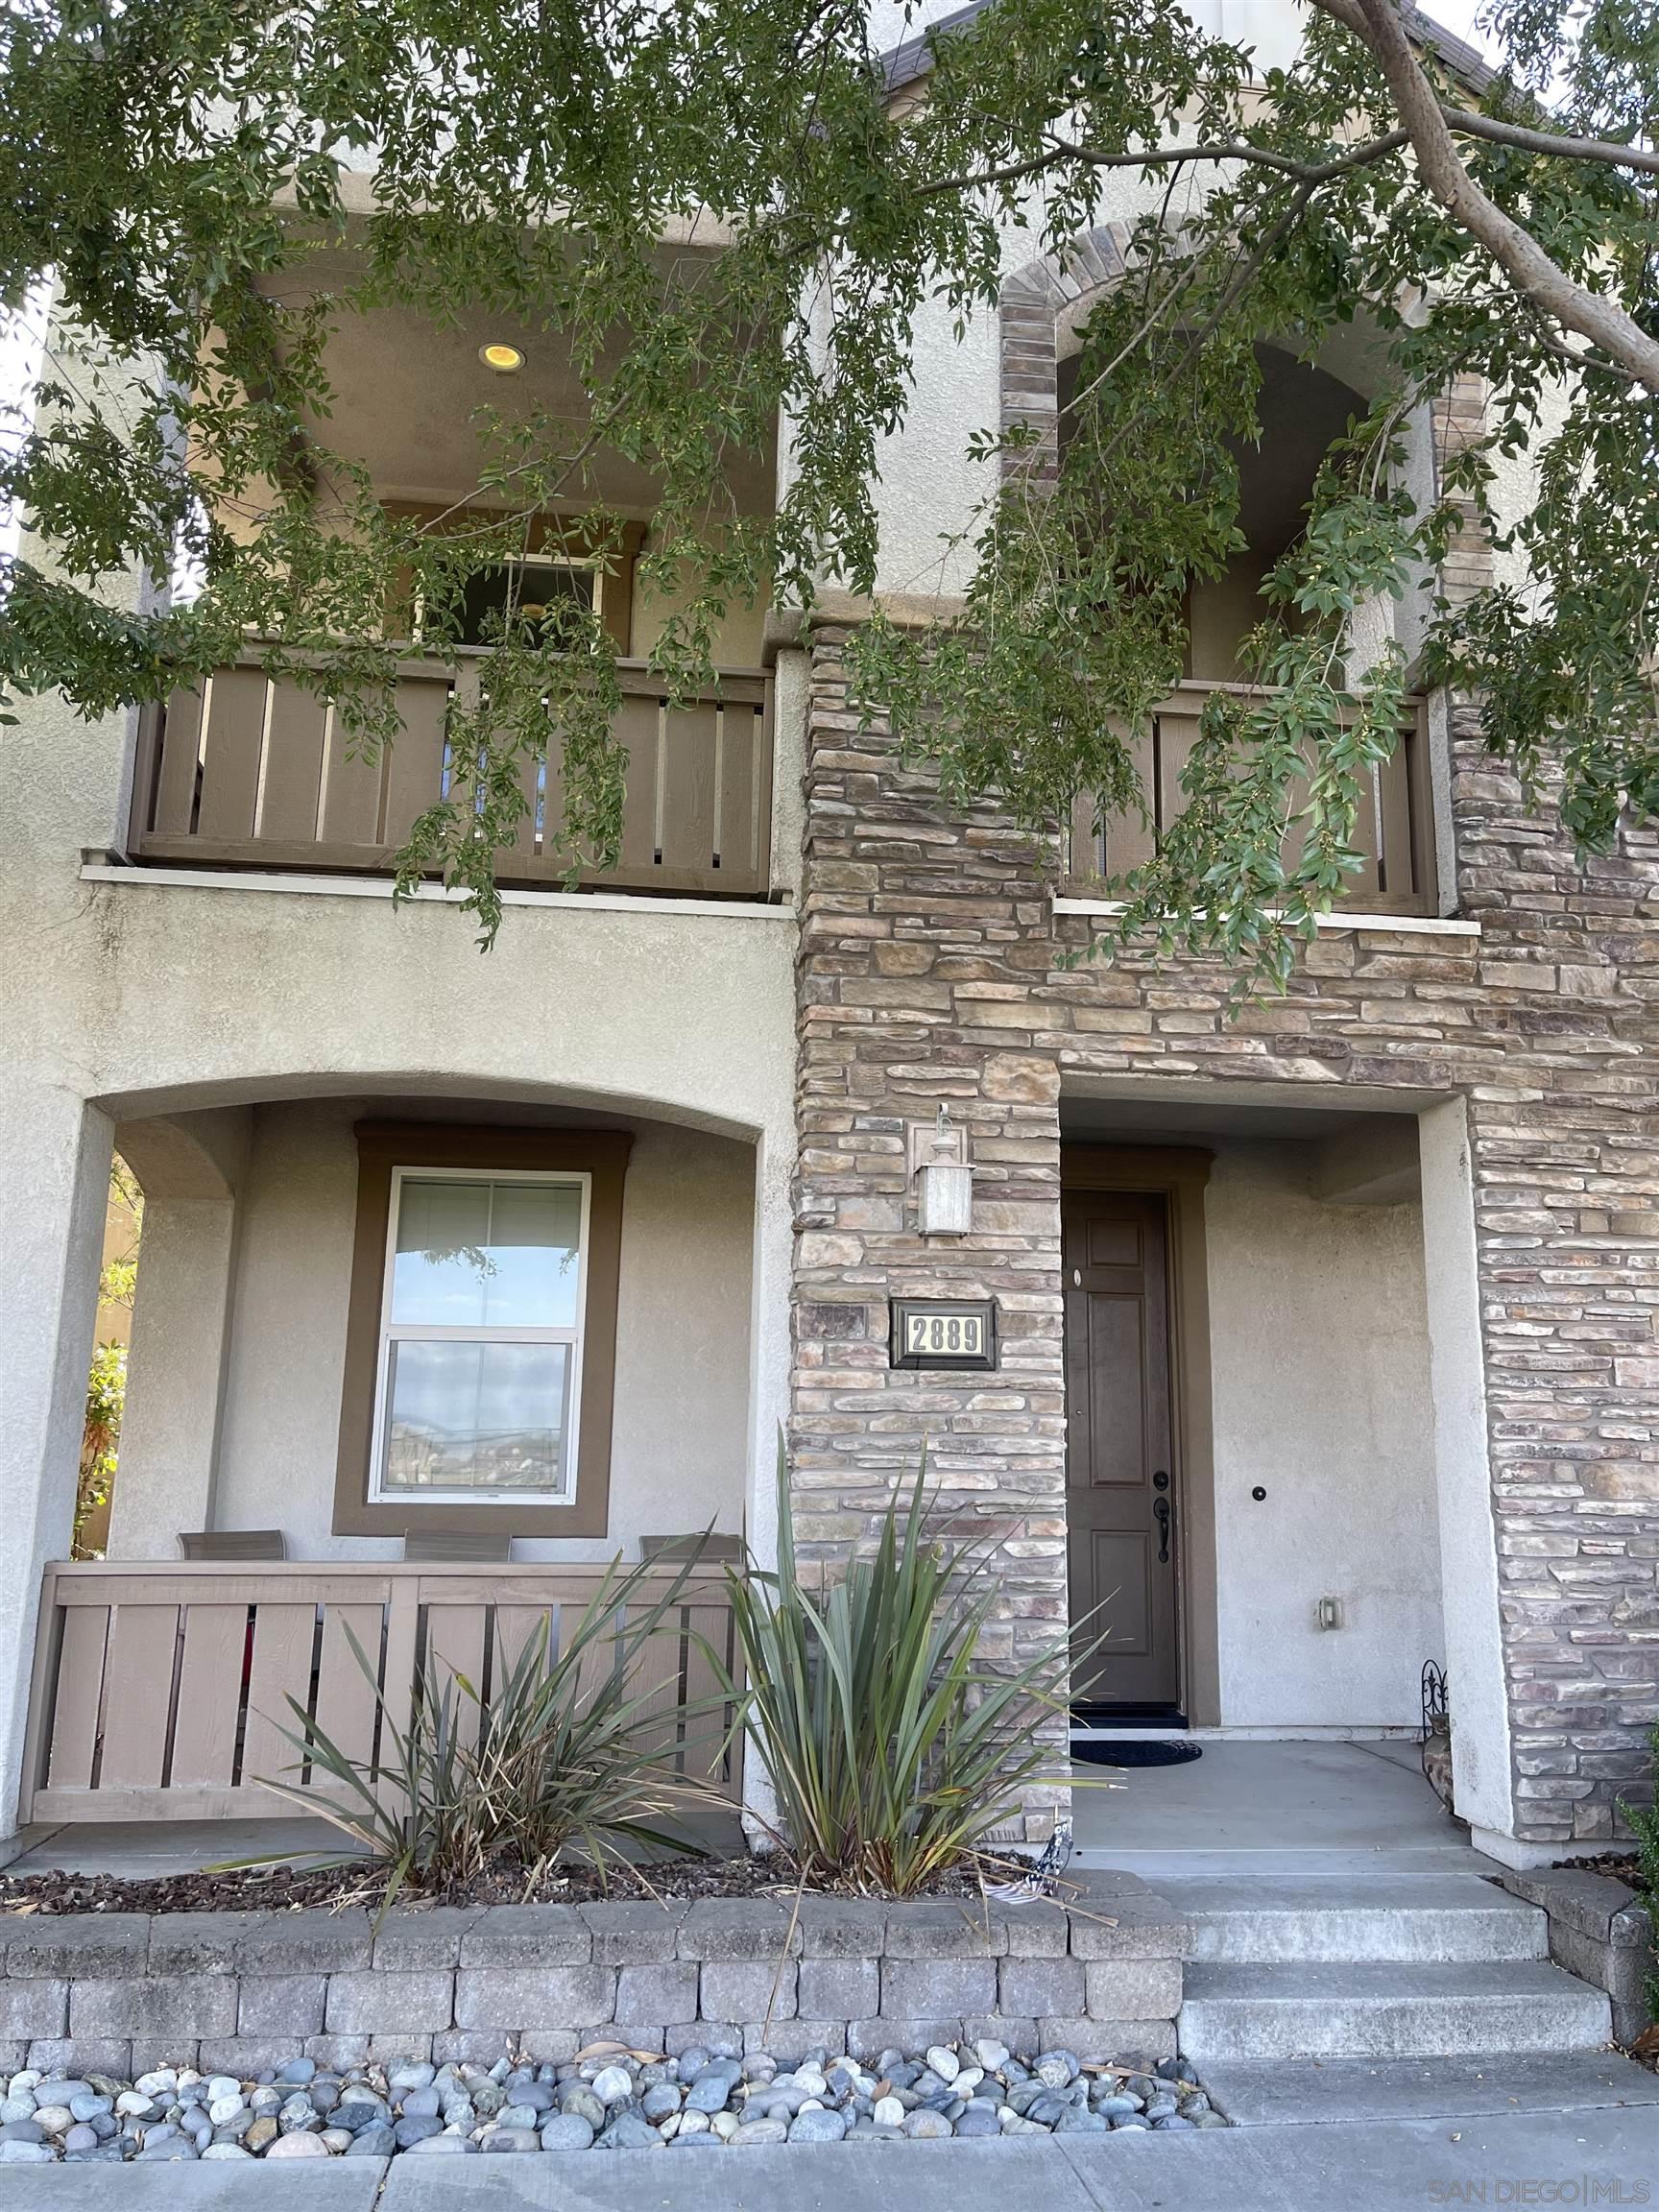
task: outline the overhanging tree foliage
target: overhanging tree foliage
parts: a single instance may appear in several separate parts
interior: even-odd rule
[[[1186,777],[1190,805],[1124,892],[1126,924],[1284,973],[1291,935],[1342,886],[1362,782],[1392,745],[1408,673],[1479,690],[1493,751],[1527,774],[1559,763],[1559,805],[1586,848],[1659,811],[1659,21],[1635,0],[1493,0],[1506,72],[1472,84],[1397,0],[1313,0],[1299,66],[1254,84],[1245,54],[1198,31],[1170,0],[1001,0],[931,41],[925,69],[896,101],[856,0],[16,0],[0,28],[0,297],[13,309],[53,271],[60,303],[37,424],[0,458],[0,489],[39,521],[57,565],[10,566],[0,618],[0,681],[21,693],[60,685],[88,712],[162,693],[258,636],[331,698],[365,747],[392,736],[392,664],[453,641],[467,581],[582,509],[581,547],[613,555],[622,522],[596,498],[596,458],[609,450],[651,470],[661,493],[644,580],[679,601],[654,657],[675,687],[707,676],[713,627],[734,602],[875,586],[878,445],[913,409],[912,332],[930,302],[964,320],[994,307],[1007,223],[1028,227],[1033,256],[1090,228],[1109,172],[1146,169],[1165,189],[1134,234],[1130,275],[1094,306],[1056,480],[1041,478],[1019,433],[980,432],[986,487],[964,600],[922,636],[874,620],[855,645],[855,677],[957,794],[995,788],[1034,827],[1089,790],[1128,810],[1144,801],[1118,736],[1181,673],[1185,593],[1238,549],[1238,455],[1256,436],[1262,345],[1309,358],[1357,321],[1374,333],[1367,413],[1327,457],[1300,538],[1271,572],[1249,655],[1261,690],[1213,704]],[[575,416],[481,422],[477,495],[438,522],[388,512],[356,460],[328,446],[328,331],[385,302],[449,318],[482,308],[559,335],[588,397]],[[453,723],[454,796],[418,826],[405,874],[440,864],[494,926],[492,856],[525,807],[523,762],[560,733],[571,863],[614,854],[625,763],[611,734],[615,671],[601,625],[576,603],[503,617],[480,709]],[[1533,580],[1432,610],[1426,670],[1345,662],[1354,610],[1421,587],[1471,504]],[[1420,502],[1405,488],[1409,428],[1422,406],[1471,373],[1492,387],[1486,430]],[[781,419],[789,465],[775,516],[733,511],[728,456],[768,446]],[[156,582],[191,568],[197,594],[115,613],[99,587],[135,563]],[[1491,512],[1494,471],[1525,455],[1538,491],[1527,514]]]

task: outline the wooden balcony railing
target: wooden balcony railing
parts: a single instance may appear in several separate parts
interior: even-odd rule
[[[563,1624],[579,1620],[606,1570],[597,1566],[442,1566],[354,1562],[183,1563],[50,1564],[45,1573],[25,1761],[22,1820],[267,1817],[299,1810],[260,1779],[310,1784],[280,1727],[298,1728],[289,1696],[340,1746],[366,1763],[381,1757],[387,1719],[403,1727],[426,1651],[485,1695],[544,1620],[556,1653]],[[676,1709],[719,1695],[705,1642],[733,1668],[732,1612],[724,1579],[700,1570],[641,1652],[635,1692],[662,1709],[662,1766],[736,1800],[741,1791],[739,1745],[721,1753],[722,1709],[676,1721]],[[347,1637],[349,1628],[373,1667],[385,1716]]]
[[[1355,844],[1365,856],[1365,868],[1349,881],[1337,904],[1368,912],[1424,915],[1436,912],[1432,821],[1426,717],[1421,702],[1410,702],[1396,753],[1373,777],[1356,826]],[[1102,878],[1118,878],[1152,857],[1155,839],[1188,804],[1179,780],[1197,738],[1204,703],[1212,692],[1244,687],[1186,681],[1157,708],[1133,741],[1136,764],[1152,811],[1152,823],[1120,816],[1099,825],[1092,797],[1078,800],[1070,830],[1065,873],[1071,892],[1098,891]]]
[[[269,678],[252,653],[146,713],[141,729],[128,854],[138,862],[217,868],[388,873],[418,817],[452,790],[453,768],[444,732],[451,696],[475,681],[479,653],[459,652],[453,669],[412,660],[399,667],[397,689],[400,734],[373,760],[352,752],[336,710],[298,681]],[[771,786],[770,679],[760,670],[721,672],[716,687],[693,702],[670,705],[642,662],[625,662],[617,734],[630,753],[621,856],[615,870],[583,875],[582,881],[608,888],[757,899],[769,891]],[[526,811],[514,843],[496,856],[503,883],[556,889],[566,875],[559,841],[563,798],[557,742],[544,763],[525,766]]]

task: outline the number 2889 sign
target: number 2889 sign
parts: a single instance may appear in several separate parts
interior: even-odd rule
[[[899,1369],[994,1369],[998,1363],[996,1301],[897,1299],[890,1302],[890,1364]]]

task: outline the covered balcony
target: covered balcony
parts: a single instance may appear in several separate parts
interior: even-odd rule
[[[1186,592],[1187,642],[1183,678],[1128,736],[1131,758],[1146,803],[1146,818],[1118,814],[1103,820],[1092,795],[1080,798],[1062,844],[1066,893],[1084,900],[1101,898],[1104,884],[1143,866],[1189,800],[1180,781],[1198,739],[1205,707],[1214,696],[1260,697],[1247,640],[1269,614],[1264,581],[1301,536],[1320,465],[1353,420],[1364,417],[1369,368],[1363,332],[1357,330],[1312,364],[1276,347],[1259,347],[1261,439],[1236,445],[1240,548],[1218,576],[1190,580]],[[1346,879],[1335,902],[1338,912],[1428,918],[1446,912],[1435,816],[1435,778],[1446,778],[1433,732],[1445,702],[1409,694],[1404,703],[1398,744],[1389,758],[1372,771],[1354,828],[1354,844],[1364,864]],[[1399,647],[1408,666],[1420,668],[1431,580],[1422,576],[1401,600],[1368,600],[1351,616],[1346,661],[1352,682],[1388,647]],[[1074,331],[1062,331],[1055,373],[1056,436],[1063,446],[1071,433],[1080,363]],[[1429,469],[1427,419],[1412,418],[1413,469]]]
[[[469,773],[451,744],[452,710],[476,714],[504,614],[575,608],[615,661],[620,699],[613,733],[628,756],[625,810],[617,865],[597,869],[564,841],[565,781],[559,713],[549,708],[544,757],[526,755],[517,831],[494,860],[502,885],[545,891],[574,887],[752,902],[773,895],[773,683],[762,653],[767,593],[726,592],[708,629],[710,680],[689,694],[652,672],[652,650],[696,599],[722,545],[770,516],[777,493],[774,441],[751,452],[734,441],[718,457],[707,500],[705,555],[665,555],[661,486],[644,462],[600,436],[590,390],[563,333],[482,307],[442,324],[409,301],[352,302],[361,270],[349,246],[321,248],[265,283],[281,311],[337,301],[322,359],[330,397],[297,442],[289,482],[234,488],[214,517],[228,537],[254,540],[298,497],[327,541],[363,536],[366,507],[395,524],[403,552],[386,555],[384,630],[353,624],[349,635],[404,652],[393,674],[396,737],[367,745],[322,681],[304,682],[325,655],[250,634],[245,650],[140,715],[130,804],[118,857],[143,868],[386,876],[423,813],[443,802],[469,812]],[[490,544],[439,619],[409,546],[455,547]],[[560,457],[570,446],[569,468],[547,465],[558,493],[518,495],[502,449]],[[663,286],[694,284],[718,259],[709,249],[662,249]],[[350,647],[334,613],[315,621],[319,645]]]

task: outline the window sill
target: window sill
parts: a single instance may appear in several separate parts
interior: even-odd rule
[[[1368,932],[1480,938],[1483,927],[1479,921],[1407,914],[1342,912],[1321,917],[1315,925],[1321,933]],[[1054,914],[1114,918],[1125,912],[1124,902],[1055,896],[1051,903]]]

